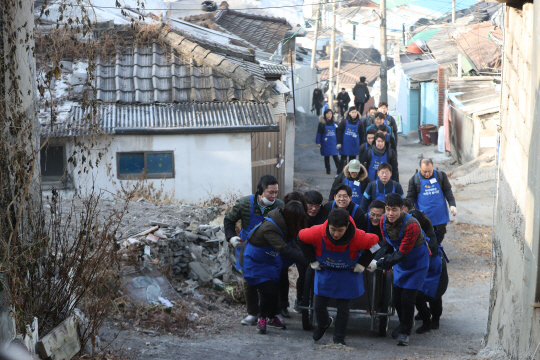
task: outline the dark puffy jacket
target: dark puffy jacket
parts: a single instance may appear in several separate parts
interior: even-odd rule
[[[363,82],[364,83],[357,83],[354,87],[352,91],[352,92],[354,96],[354,102],[360,102],[365,103],[370,99],[370,95],[367,84]]]
[[[306,266],[309,264],[302,254],[296,242],[296,238],[289,238],[285,220],[281,212],[283,209],[275,209],[270,211],[267,217],[271,219],[276,223],[278,227],[270,221],[265,221],[256,229],[252,233],[248,240],[251,245],[258,247],[264,247],[271,246],[283,256],[299,264]],[[244,250],[247,242],[242,246],[240,262],[242,264]]]
[[[339,92],[339,93],[337,96],[337,100],[339,105],[347,105],[347,107],[351,100],[349,95],[348,92],[342,93],[343,92]]]
[[[348,169],[349,165],[347,164],[344,168],[342,172],[336,177],[333,183],[328,200],[333,201],[335,196],[336,188],[343,183],[344,183],[346,178],[352,181],[361,181],[361,193],[363,194],[371,180],[368,175],[366,168],[361,164],[361,169],[359,174],[357,178],[352,178],[350,173]]]
[[[324,97],[321,90],[319,89],[318,93],[317,91],[316,93],[314,89],[312,100],[312,108],[322,108],[324,104]]]
[[[237,236],[235,229],[236,223],[241,219],[242,228],[247,228],[250,220],[250,196],[244,196],[246,197],[239,198],[229,213],[224,217],[224,228],[227,241],[229,241],[231,237]],[[267,216],[270,211],[276,208],[284,208],[284,202],[277,198],[273,205],[264,208],[263,214],[258,204],[257,196],[254,196],[254,214],[257,215]]]

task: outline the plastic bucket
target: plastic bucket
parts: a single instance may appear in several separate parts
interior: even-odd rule
[[[431,130],[429,133],[430,139],[432,144],[438,145],[438,131],[436,130]]]
[[[424,125],[420,126],[420,129],[422,137],[422,144],[428,145],[426,144],[431,144],[431,140],[429,134],[429,132],[436,129],[436,126],[434,125],[428,124],[430,125]]]

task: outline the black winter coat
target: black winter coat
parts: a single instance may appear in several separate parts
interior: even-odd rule
[[[370,95],[367,84],[365,83],[357,83],[353,89],[352,92],[354,96],[354,102],[358,102],[365,103],[370,99]]]
[[[349,95],[348,92],[342,93],[343,92],[339,92],[339,93],[337,96],[338,103],[340,106],[349,104],[351,100]]]
[[[312,108],[322,108],[324,104],[324,97],[322,92],[319,88],[319,91],[317,92],[316,93],[314,89],[313,95],[312,102]]]

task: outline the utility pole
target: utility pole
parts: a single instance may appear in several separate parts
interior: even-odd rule
[[[340,91],[340,79],[341,61],[342,49],[342,45],[340,42],[339,46],[338,57],[338,64],[336,80],[336,93],[339,93]]]
[[[319,26],[321,15],[321,4],[319,0],[316,16],[315,26],[314,41],[312,51],[311,64],[311,68],[315,70],[316,64],[316,58],[317,44],[318,38]]]
[[[455,23],[455,18],[456,12],[455,7],[456,9],[455,0],[452,0],[452,23]]]
[[[332,25],[330,57],[329,78],[329,89],[328,98],[329,108],[333,110],[334,108],[334,88],[333,84],[334,80],[335,55],[335,49],[336,43],[335,39],[336,31],[335,33],[336,27],[336,2],[334,0],[332,10]]]
[[[381,56],[380,69],[380,91],[381,89],[380,101],[387,102],[388,98],[387,93],[387,68],[386,31],[386,0],[380,0],[381,23],[380,27],[381,47],[380,52]]]

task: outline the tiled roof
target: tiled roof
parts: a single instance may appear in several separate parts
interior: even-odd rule
[[[113,61],[106,62],[98,58],[96,72],[97,99],[109,103],[115,102],[122,103],[137,103],[206,102],[218,101],[222,102],[235,100],[244,101],[259,101],[258,96],[254,96],[254,92],[247,89],[245,85],[233,80],[232,76],[228,77],[192,58],[185,56],[170,48],[155,43],[151,46],[136,47],[128,52],[119,53]],[[263,70],[259,65],[236,57],[215,55],[217,59],[222,59],[228,61],[230,67],[239,67],[261,82],[265,82]]]
[[[272,53],[276,51],[281,41],[285,38],[288,31],[292,29],[291,25],[283,18],[273,17],[262,15],[244,13],[239,11],[231,10],[226,7],[223,7],[212,13],[188,17],[183,20],[190,22],[216,30],[226,31],[243,39],[254,46],[257,50]]]
[[[455,37],[457,43],[469,60],[471,60],[478,71],[488,71],[501,68],[502,52],[502,43],[503,33],[501,29],[493,26],[492,27],[489,21],[469,26],[463,31],[456,32]]]
[[[359,81],[361,76],[366,76],[366,83],[371,86],[379,76],[380,70],[380,66],[378,65],[355,62],[348,62],[342,61],[340,76],[340,87],[352,87]],[[329,61],[322,60],[317,63],[317,66],[321,68],[321,81],[328,80],[329,74]],[[337,67],[334,72],[337,76]]]
[[[283,65],[277,64],[261,64],[262,69],[265,75],[266,74],[281,75],[288,74],[290,71],[288,67]]]
[[[213,103],[190,103],[139,105],[97,104],[97,110],[98,121],[93,126],[89,125],[95,122],[88,120],[88,109],[85,113],[79,105],[73,106],[67,121],[55,124],[51,137],[87,136],[97,134],[121,135],[140,133],[180,134],[185,133],[220,132],[218,131],[238,132],[279,131],[279,126],[275,123],[274,110],[268,103],[239,102]],[[52,129],[46,124],[42,124],[41,137],[47,137]]]

